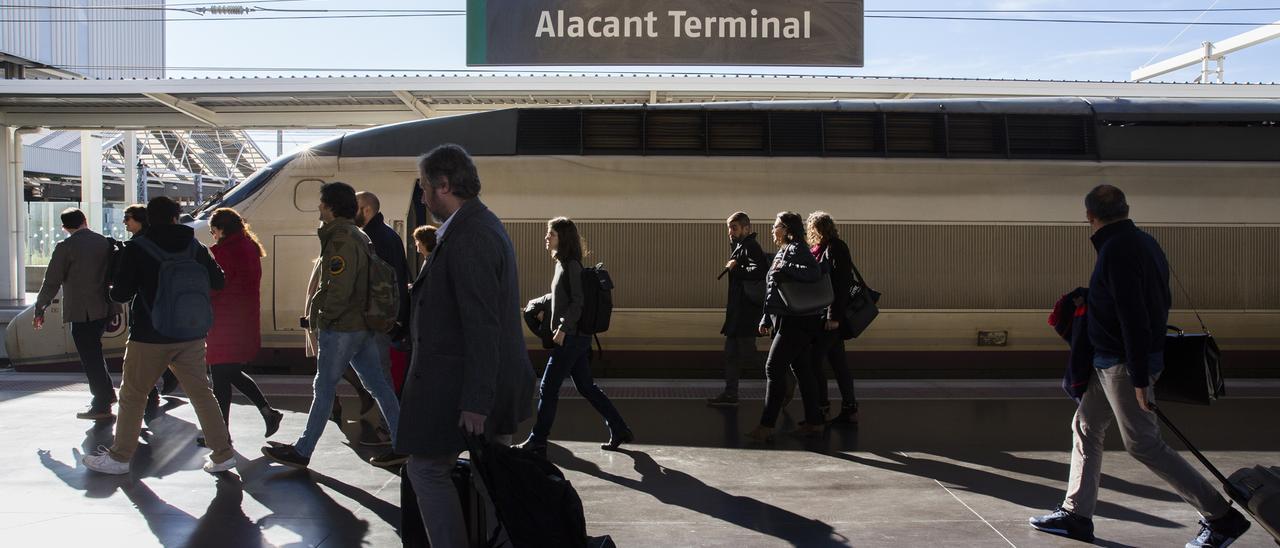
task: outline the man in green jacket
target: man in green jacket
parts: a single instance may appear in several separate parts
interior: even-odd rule
[[[322,225],[318,231],[322,250],[317,266],[318,287],[307,306],[308,328],[317,332],[318,347],[315,391],[306,427],[294,445],[272,444],[262,448],[263,454],[279,463],[296,468],[306,468],[331,412],[337,385],[348,365],[354,368],[365,387],[374,397],[393,434],[398,426],[399,406],[393,390],[381,368],[375,332],[367,325],[365,314],[368,304],[370,257],[369,240],[354,223],[357,207],[355,190],[345,183],[333,182],[321,187],[319,208]]]

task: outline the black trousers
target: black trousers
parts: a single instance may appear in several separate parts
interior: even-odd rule
[[[842,401],[843,406],[851,406],[857,403],[850,368],[848,364],[845,346],[838,330],[823,332],[813,350],[812,354],[813,370],[819,390],[820,402],[828,403],[827,390],[827,377],[825,373],[825,366],[829,365],[834,374]]]
[[[104,318],[98,320],[83,322],[71,322],[72,338],[93,395],[91,406],[98,409],[107,407],[117,399],[112,381],[109,375],[102,347],[102,339],[108,319]]]
[[[232,401],[231,391],[233,386],[249,399],[258,409],[269,408],[268,401],[252,377],[245,373],[242,368],[244,364],[234,363],[213,364],[210,368],[214,395],[218,403],[225,423],[229,425],[229,414]]]
[[[775,332],[765,367],[766,383],[765,407],[760,422],[761,426],[774,427],[786,399],[787,371],[788,366],[795,373],[805,412],[805,421],[810,424],[821,424],[823,419],[819,406],[821,397],[817,392],[817,384],[813,372],[812,349],[821,335],[824,321],[821,316],[775,316],[774,325]]]

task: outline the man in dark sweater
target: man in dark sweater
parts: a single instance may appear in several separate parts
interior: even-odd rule
[[[208,447],[213,450],[203,467],[206,472],[215,473],[234,469],[236,462],[222,414],[206,375],[205,335],[175,338],[161,333],[152,322],[152,311],[156,309],[161,280],[161,261],[143,246],[153,246],[159,253],[178,255],[190,254],[207,275],[210,289],[221,289],[225,284],[224,274],[205,247],[195,240],[193,228],[176,223],[181,210],[176,202],[166,197],[156,197],[146,205],[151,225],[145,235],[130,241],[114,277],[110,297],[114,302],[130,303],[129,339],[126,344],[118,417],[113,445],[107,450],[86,455],[82,461],[88,469],[107,474],[128,474],[131,457],[136,450],[148,393],[167,368],[173,371],[195,410]]]
[[[1089,284],[1087,332],[1094,351],[1093,365],[1096,369],[1081,400],[1072,424],[1073,447],[1066,499],[1055,513],[1029,520],[1035,529],[1088,542],[1094,540],[1092,518],[1098,494],[1105,433],[1112,421],[1117,423],[1127,451],[1165,481],[1202,515],[1200,532],[1186,547],[1225,547],[1249,529],[1249,521],[1233,508],[1217,489],[1162,440],[1156,415],[1150,410],[1151,386],[1163,370],[1164,333],[1171,304],[1168,261],[1158,242],[1128,219],[1129,209],[1124,193],[1112,185],[1099,185],[1085,199],[1087,218],[1094,232],[1091,239],[1099,255]]]
[[[728,275],[728,289],[724,321],[721,332],[726,338],[724,350],[725,366],[725,388],[721,394],[708,400],[708,406],[737,406],[739,381],[742,368],[756,366],[760,363],[760,353],[756,347],[757,334],[756,329],[762,315],[763,285],[768,268],[768,260],[756,238],[756,233],[752,232],[750,219],[746,213],[739,211],[730,216],[726,222],[731,253],[724,270]]]

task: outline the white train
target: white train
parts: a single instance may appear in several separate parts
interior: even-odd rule
[[[481,197],[506,223],[517,250],[524,297],[545,293],[553,267],[542,246],[545,219],[562,214],[576,218],[598,261],[606,263],[616,282],[614,327],[601,337],[606,350],[601,373],[614,376],[689,377],[718,375],[724,283],[715,279],[728,251],[722,219],[740,209],[755,218],[763,241],[775,212],[825,210],[835,217],[861,271],[883,295],[881,319],[849,348],[866,375],[1045,376],[1061,371],[1063,345],[1044,321],[1057,296],[1087,282],[1094,255],[1084,220],[1083,195],[1098,182],[1115,183],[1129,194],[1134,219],[1160,239],[1191,301],[1175,287],[1174,323],[1195,327],[1188,308],[1193,301],[1224,349],[1231,376],[1280,374],[1280,173],[1280,101],[1179,101],[1064,98],[1046,99],[784,102],[519,109],[410,122],[356,132],[281,158],[193,214],[200,226],[215,207],[235,207],[250,221],[267,248],[262,289],[263,365],[299,365],[303,339],[298,327],[309,266],[318,252],[316,203],[320,184],[337,180],[379,194],[388,223],[404,236],[424,219],[413,205],[416,157],[441,143],[459,143],[475,155],[483,184]],[[74,360],[70,337],[53,317],[39,333],[30,329],[30,310],[11,323],[5,345],[18,367]],[[125,335],[119,328],[106,335],[109,352],[120,353]]]

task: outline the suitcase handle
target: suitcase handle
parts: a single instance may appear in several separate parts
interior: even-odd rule
[[[1148,402],[1148,406],[1157,416],[1175,435],[1209,471],[1221,484],[1231,499],[1243,505],[1247,505],[1248,494],[1243,492],[1226,478],[1217,467],[1212,464],[1166,416],[1154,402]]]

